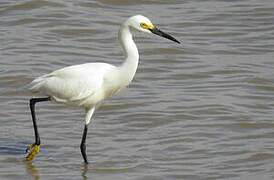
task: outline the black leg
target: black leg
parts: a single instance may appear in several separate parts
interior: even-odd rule
[[[29,146],[26,151],[32,150],[33,148],[33,151],[28,154],[27,159],[28,160],[32,160],[37,153],[39,152],[40,148],[40,137],[38,131],[36,120],[35,111],[35,104],[38,102],[46,101],[50,101],[50,97],[46,97],[48,98],[36,98],[30,99],[30,105],[29,103],[30,107],[31,113],[33,124],[35,136],[35,143]]]
[[[85,145],[88,128],[88,125],[86,124],[84,128],[83,135],[82,134],[82,139],[80,147],[83,158],[86,164],[88,164],[88,162],[86,152],[86,143]]]
[[[35,103],[45,101],[50,101],[50,97],[46,97],[48,98],[36,98],[30,99],[30,108],[32,117],[34,130],[35,136],[35,143],[36,145],[40,145],[40,139],[39,135],[36,121],[35,108]]]

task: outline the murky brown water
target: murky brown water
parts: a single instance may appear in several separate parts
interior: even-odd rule
[[[274,0],[235,1],[231,0],[215,1],[191,1],[139,0],[63,1],[51,0],[13,1],[3,0],[0,3],[0,133],[0,177],[7,180],[16,179],[127,179],[146,180],[155,179],[274,179]],[[51,103],[40,103],[37,107],[39,129],[42,140],[41,151],[32,163],[25,162],[25,148],[34,141],[34,135],[27,101],[33,96],[24,87],[31,79],[69,65],[100,61],[119,65],[123,57],[116,39],[119,24],[133,14],[142,14],[148,17],[163,30],[170,33],[183,42],[182,46],[158,37],[138,33],[136,39],[141,58],[138,70],[134,80],[130,87],[103,103],[100,109],[96,111],[95,118],[90,126],[87,141],[87,151],[90,164],[84,167],[79,148],[84,122],[84,110],[74,109]]]

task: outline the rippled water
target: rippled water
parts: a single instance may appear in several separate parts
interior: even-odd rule
[[[0,121],[0,179],[138,179],[270,179],[274,178],[274,17],[274,1],[269,0],[262,1],[258,0],[186,1],[145,0],[57,1],[34,0],[9,1],[5,0],[0,2]],[[138,33],[136,40],[141,58],[138,70],[133,82],[128,88],[103,103],[96,113],[88,132],[87,149],[90,164],[84,167],[79,147],[84,123],[84,110],[65,107],[54,103],[39,103],[37,107],[39,129],[42,140],[41,151],[32,162],[25,162],[25,148],[34,141],[32,123],[28,106],[29,99],[34,96],[23,87],[34,78],[62,67],[89,62],[105,62],[118,65],[123,57],[116,39],[119,24],[133,14],[142,14],[148,17],[164,31],[168,32],[181,41],[182,46],[158,37]]]

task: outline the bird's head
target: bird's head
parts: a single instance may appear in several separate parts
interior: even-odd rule
[[[178,43],[181,43],[173,37],[165,33],[154,26],[149,19],[141,15],[136,15],[131,17],[124,23],[126,24],[133,30],[135,30],[146,33],[152,33],[168,39]]]

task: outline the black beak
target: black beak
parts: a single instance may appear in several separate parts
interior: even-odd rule
[[[153,29],[149,29],[151,32],[155,34],[168,39],[180,44],[180,42],[173,37],[163,32],[155,27]]]

